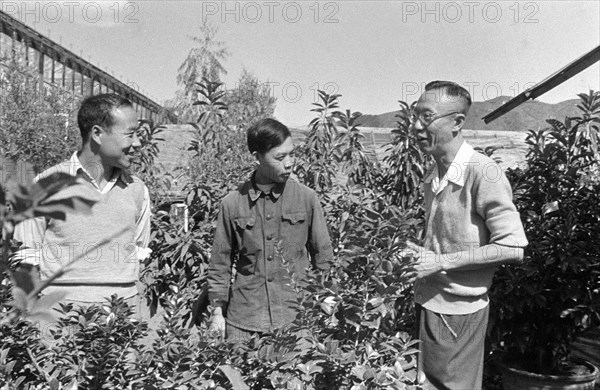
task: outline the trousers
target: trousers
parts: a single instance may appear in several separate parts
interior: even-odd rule
[[[445,390],[480,390],[482,385],[484,354],[484,345],[489,315],[489,305],[474,313],[463,315],[452,315],[436,313],[417,305],[418,337],[421,341],[421,354],[422,370],[425,374],[426,380],[425,388]]]

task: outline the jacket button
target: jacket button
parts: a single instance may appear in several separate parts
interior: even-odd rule
[[[268,261],[272,261],[273,260],[273,256],[269,255],[267,258]]]
[[[272,219],[272,217],[269,213],[266,217],[266,220],[268,220]]]
[[[271,235],[269,235],[265,238],[269,241],[272,240],[273,236]]]
[[[268,282],[273,282],[273,277],[271,276],[270,275],[267,279]]]

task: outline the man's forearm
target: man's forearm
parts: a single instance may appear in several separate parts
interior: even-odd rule
[[[511,247],[494,244],[491,244],[480,247],[470,249],[466,251],[443,254],[437,254],[435,261],[440,261],[441,270],[446,271],[454,270],[458,269],[463,270],[474,270],[494,265],[498,265],[513,262],[519,262],[523,260],[524,249],[521,247]]]

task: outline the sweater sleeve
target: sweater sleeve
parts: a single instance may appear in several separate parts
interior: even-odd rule
[[[483,218],[490,233],[489,244],[494,244],[511,247],[524,247],[528,244],[520,217],[512,198],[512,190],[509,181],[499,167],[499,176],[494,178],[483,175],[479,177],[479,181],[475,195],[476,212]]]
[[[148,247],[150,242],[150,233],[151,205],[149,192],[147,187],[144,184],[144,192],[142,206],[139,216],[136,221],[136,229],[135,233],[136,247],[136,251],[138,260],[142,261],[150,256],[151,251]]]
[[[34,265],[39,265],[43,247],[43,238],[47,225],[45,217],[29,218],[21,222],[15,226],[14,238],[22,243],[22,245],[15,253],[15,258],[20,260],[24,263]]]

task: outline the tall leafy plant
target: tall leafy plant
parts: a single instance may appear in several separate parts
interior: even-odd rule
[[[276,100],[267,82],[263,83],[254,75],[249,71],[244,68],[234,88],[227,90],[223,98],[224,103],[229,107],[225,115],[225,119],[228,126],[233,129],[245,129],[254,122],[264,118],[273,116]]]
[[[304,183],[318,192],[323,193],[332,188],[337,174],[337,166],[338,160],[335,152],[334,141],[339,135],[335,122],[339,113],[336,109],[339,107],[338,102],[340,95],[336,94],[330,95],[323,91],[319,90],[318,93],[320,101],[312,104],[316,107],[310,110],[318,114],[309,124],[310,130],[301,149],[301,155],[305,159],[301,159],[294,169],[296,173]]]
[[[405,102],[399,100],[400,110],[396,115],[397,121],[396,127],[392,132],[392,142],[386,146],[385,153],[383,158],[384,168],[379,183],[380,191],[393,203],[405,210],[412,209],[418,210],[422,208],[423,196],[421,188],[421,184],[424,178],[425,170],[429,160],[419,148],[414,135],[410,130],[409,118],[411,107]]]
[[[176,92],[175,98],[167,102],[167,106],[174,110],[180,119],[184,121],[190,121],[195,119],[200,111],[192,104],[199,99],[197,85],[204,79],[220,82],[222,74],[226,74],[227,72],[222,63],[229,56],[229,52],[224,42],[217,39],[218,29],[214,26],[207,22],[203,22],[200,26],[200,34],[196,36],[191,36],[187,37],[194,43],[186,58],[180,66],[176,78],[177,84],[182,88]]]
[[[374,175],[377,168],[377,157],[372,158],[366,151],[362,141],[365,137],[358,128],[359,124],[359,120],[362,115],[360,112],[352,112],[347,109],[345,113],[341,112],[334,113],[337,120],[337,126],[343,129],[336,140],[335,146],[337,158],[341,163],[342,172],[347,175],[350,185],[357,184],[371,186],[374,184]]]
[[[597,108],[600,94],[593,92],[582,97],[582,118],[566,118],[564,122],[548,120],[549,128],[535,132],[530,130],[526,140],[529,148],[526,169],[509,170],[508,175],[514,186],[515,202],[520,213],[529,243],[524,262],[520,264],[503,266],[497,275],[490,293],[494,302],[492,315],[491,340],[494,348],[508,352],[510,357],[520,356],[525,370],[541,373],[567,373],[569,368],[570,345],[576,336],[588,328],[600,325],[600,269],[600,214],[597,206],[600,201],[600,182],[584,180],[597,163],[594,139],[597,135],[599,120]]]
[[[206,271],[213,239],[212,234],[217,213],[219,200],[248,176],[252,168],[251,156],[247,151],[245,144],[245,124],[231,125],[229,105],[221,83],[205,79],[197,85],[200,99],[193,104],[202,108],[196,123],[189,123],[195,128],[195,137],[188,149],[194,153],[187,163],[186,174],[189,180],[183,189],[183,199],[180,200],[188,206],[190,220],[187,226],[175,221],[165,208],[170,207],[170,199],[164,199],[164,205],[159,201],[159,210],[153,218],[152,227],[151,258],[143,272],[143,279],[148,286],[146,295],[155,310],[161,302],[164,306],[175,292],[186,297],[187,312],[179,317],[182,321],[181,326],[188,327],[197,320],[198,310],[195,304],[201,295],[206,283]],[[237,113],[244,112],[243,107],[247,102],[239,95],[240,99],[235,101]]]
[[[192,183],[208,183],[229,181],[231,186],[237,185],[236,181],[246,175],[252,166],[250,156],[245,145],[245,127],[239,126],[230,126],[227,115],[229,107],[225,100],[225,92],[222,88],[222,83],[203,79],[203,82],[198,84],[198,91],[201,98],[193,104],[202,107],[202,111],[199,115],[197,123],[191,123],[196,129],[195,138],[189,148],[194,154],[189,166],[188,174]]]

